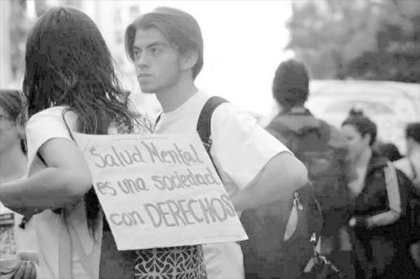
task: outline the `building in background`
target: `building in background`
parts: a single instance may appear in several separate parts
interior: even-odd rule
[[[10,18],[11,0],[0,1],[0,62],[0,88],[9,87],[9,83],[11,83],[12,77],[11,69],[10,52]]]
[[[132,100],[138,109],[142,112],[152,115],[156,114],[159,109],[159,105],[154,96],[150,95],[141,94],[136,77],[134,67],[126,55],[124,45],[124,39],[125,29],[130,22],[140,15],[141,11],[140,1],[112,1],[108,0],[94,1],[70,0],[0,0],[1,22],[0,29],[1,33],[0,50],[1,59],[0,86],[5,87],[20,89],[22,84],[24,72],[24,55],[27,36],[31,28],[38,17],[50,7],[60,5],[71,6],[80,9],[92,18],[98,26],[103,35],[108,46],[115,60],[117,68],[117,73],[121,81],[124,88],[130,91]]]
[[[356,108],[361,110],[377,124],[378,132],[378,140],[396,144],[402,153],[406,153],[406,145],[404,128],[409,122],[420,122],[420,84],[388,81],[339,80],[312,80],[310,86],[310,95],[306,105],[317,116],[338,127],[340,127],[343,122],[352,108]]]
[[[0,55],[1,59],[0,76],[0,86],[3,88],[13,88],[20,89],[24,66],[24,51],[27,35],[33,23],[29,19],[26,12],[26,0],[2,0],[0,3],[0,18],[1,22],[0,27]]]

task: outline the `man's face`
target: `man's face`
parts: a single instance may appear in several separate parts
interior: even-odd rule
[[[136,33],[133,45],[133,56],[138,80],[143,93],[153,93],[158,94],[169,90],[176,85],[180,78],[182,70],[180,64],[180,55],[178,51],[166,38],[160,31],[155,28],[145,29],[138,29]]]

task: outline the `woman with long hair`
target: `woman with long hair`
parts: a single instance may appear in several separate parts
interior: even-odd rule
[[[22,93],[18,90],[2,89],[0,91],[0,183],[7,183],[22,178],[25,173],[27,161],[26,154],[25,126],[26,120],[26,110],[25,99]],[[0,274],[14,276],[18,273],[26,274],[27,278],[35,278],[35,269],[34,262],[29,261],[25,263],[17,259],[23,255],[23,253],[27,256],[29,251],[36,261],[36,239],[32,224],[27,224],[27,219],[5,207],[0,201],[0,259],[10,259],[11,265],[7,268],[0,267]]]
[[[24,175],[26,168],[26,147],[24,126],[26,121],[25,112],[25,104],[24,99],[20,92],[16,90],[10,90],[2,89],[0,92],[0,162],[2,162],[0,170],[0,181],[3,183],[18,179]]]
[[[351,216],[349,224],[353,249],[356,278],[360,279],[383,278],[419,278],[409,254],[407,239],[400,220],[403,216],[406,206],[403,191],[399,190],[409,186],[404,183],[409,183],[408,179],[393,167],[386,158],[379,155],[372,147],[376,140],[377,130],[376,124],[361,112],[352,110],[349,116],[342,124],[342,131],[347,142],[348,154],[354,170],[354,178],[348,185],[351,198],[350,209]]]
[[[27,215],[37,213],[33,218],[39,244],[40,268],[39,278],[99,278],[99,265],[103,227],[103,221],[100,204],[92,186],[92,178],[84,157],[72,139],[71,131],[89,134],[105,134],[145,132],[151,131],[149,122],[130,108],[127,91],[122,90],[116,75],[112,58],[104,40],[96,25],[87,15],[73,8],[57,7],[50,9],[41,16],[31,31],[27,40],[25,61],[26,65],[23,88],[28,100],[29,120],[27,124],[28,158],[28,178],[0,185],[0,200],[7,206]]]

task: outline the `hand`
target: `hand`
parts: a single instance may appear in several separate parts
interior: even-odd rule
[[[5,206],[8,208],[13,211],[22,215],[28,220],[30,220],[32,216],[39,213],[43,211],[45,209],[33,208],[23,207]]]
[[[37,265],[39,265],[38,253],[37,252],[29,251],[19,251],[17,255],[16,256],[17,259],[23,261],[31,261],[35,263]]]
[[[19,261],[19,265],[13,277],[13,279],[35,279],[36,277],[36,270],[34,262],[30,261]]]
[[[350,227],[359,228],[367,228],[368,226],[367,218],[365,217],[357,216],[350,218],[349,225]]]
[[[1,262],[0,267],[0,277],[6,279],[35,279],[36,277],[36,270],[34,262],[30,261],[24,261],[17,259],[9,259],[11,260],[6,260]]]

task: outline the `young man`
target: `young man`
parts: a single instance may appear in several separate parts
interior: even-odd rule
[[[155,128],[155,133],[196,133],[197,121],[202,108],[210,96],[197,88],[193,82],[203,66],[203,42],[200,28],[197,22],[191,15],[173,8],[159,8],[140,17],[127,27],[125,39],[128,54],[135,64],[138,80],[143,93],[151,93],[155,94],[163,109],[160,119]],[[255,121],[248,118],[244,114],[229,103],[225,103],[216,108],[211,118],[211,137],[213,142],[210,153],[223,182],[238,212],[277,200],[283,196],[292,195],[293,191],[305,184],[307,180],[306,168],[287,148],[258,126]],[[238,242],[204,245],[204,251],[208,278],[244,278],[243,262],[241,249]]]
[[[346,226],[346,196],[349,171],[349,164],[346,158],[347,151],[345,139],[335,127],[315,117],[305,106],[309,96],[309,75],[304,64],[291,58],[279,64],[274,77],[272,87],[272,94],[279,108],[279,112],[272,120],[267,127],[267,131],[281,141],[309,168],[309,178],[313,184],[316,196],[321,206],[323,214],[323,225],[321,233],[321,253],[328,254],[339,250],[339,234],[346,233],[341,228]],[[309,248],[305,254],[298,257],[304,261],[305,257],[311,256],[312,252]]]

